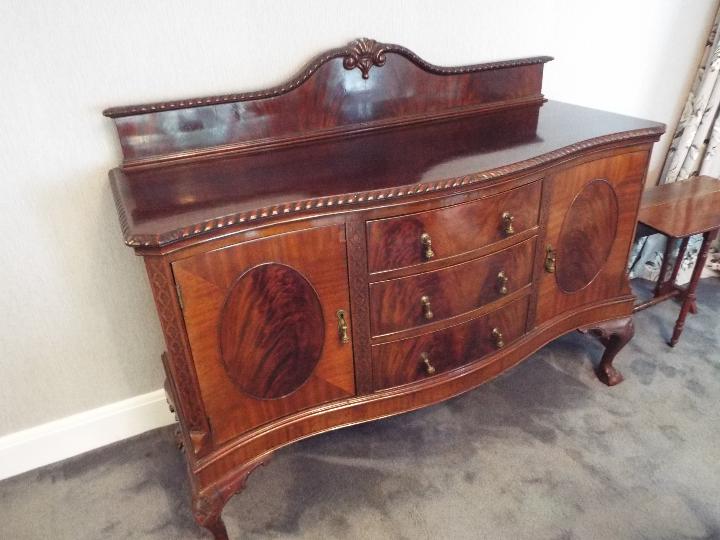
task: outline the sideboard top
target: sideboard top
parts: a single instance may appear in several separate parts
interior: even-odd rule
[[[158,166],[112,170],[111,181],[126,243],[135,247],[158,247],[189,238],[288,216],[348,210],[388,200],[403,199],[431,192],[450,191],[512,174],[528,172],[567,158],[580,152],[614,145],[655,140],[664,132],[664,124],[562,103],[549,101],[539,107],[522,107],[354,135],[293,145],[246,154],[233,154],[195,161],[179,161]]]
[[[340,211],[435,191],[450,190],[510,174],[528,171],[586,149],[617,143],[656,139],[665,129],[661,124],[559,103],[546,102],[542,92],[543,65],[552,58],[544,56],[456,67],[441,67],[426,62],[404,47],[364,38],[317,56],[288,83],[262,91],[108,109],[104,113],[115,122],[124,156],[122,167],[111,171],[111,183],[127,245],[155,248],[189,238],[268,220],[304,214]]]

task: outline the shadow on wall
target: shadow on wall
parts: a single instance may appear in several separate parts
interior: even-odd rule
[[[151,292],[142,260],[124,245],[106,170],[95,169],[74,176],[66,182],[56,182],[35,200],[41,201],[38,212],[45,220],[44,226],[49,231],[64,229],[63,234],[42,246],[57,266],[49,270],[64,287],[47,306],[58,334],[63,340],[54,353],[38,358],[38,369],[53,362],[63,362],[62,370],[72,371],[73,376],[46,381],[39,380],[45,398],[35,406],[48,408],[44,411],[36,411],[34,415],[43,420],[116,401],[161,388],[163,379],[159,357],[164,348],[160,326],[156,317]],[[77,388],[94,388],[88,392],[79,392]],[[76,212],[82,208],[91,208],[90,212]],[[67,247],[68,237],[74,245]],[[19,388],[17,392],[27,392],[26,388]],[[83,312],[82,306],[93,308]]]

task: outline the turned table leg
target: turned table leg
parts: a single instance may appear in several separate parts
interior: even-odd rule
[[[679,250],[676,258],[674,262],[673,269],[668,284],[668,290],[675,288],[675,283],[685,255],[689,241],[689,237],[684,237],[681,242]]]
[[[669,344],[672,348],[676,345],[682,333],[688,312],[696,312],[696,289],[707,258],[710,246],[717,234],[717,230],[705,232],[703,242],[697,258],[690,282],[684,295],[683,301],[680,313],[675,325]]]
[[[666,278],[674,243],[674,238],[668,236],[666,239],[666,244],[658,279],[653,296],[657,297],[667,292],[670,283]]]
[[[588,331],[598,338],[605,347],[605,350],[600,363],[596,371],[598,378],[604,383],[609,386],[613,386],[623,381],[623,375],[613,366],[613,362],[618,352],[630,341],[634,334],[634,325],[631,317],[628,317],[605,322],[589,328]]]

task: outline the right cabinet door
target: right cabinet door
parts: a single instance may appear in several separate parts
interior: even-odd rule
[[[583,306],[628,294],[627,259],[635,228],[639,201],[642,193],[649,153],[645,151],[637,151],[585,163],[560,172],[547,178],[550,190],[546,239],[540,263],[542,267],[535,324],[540,324],[558,315]]]

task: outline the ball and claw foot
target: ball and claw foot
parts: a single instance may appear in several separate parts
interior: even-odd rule
[[[608,386],[612,386],[616,385],[620,383],[624,380],[623,374],[613,366],[609,364],[605,366],[601,364],[596,371],[596,374],[600,381]]]
[[[634,325],[631,317],[620,319],[605,322],[588,329],[588,331],[598,338],[605,347],[604,354],[598,367],[596,373],[600,381],[609,386],[613,386],[622,382],[624,378],[620,372],[612,364],[619,351],[631,340],[634,335]]]

